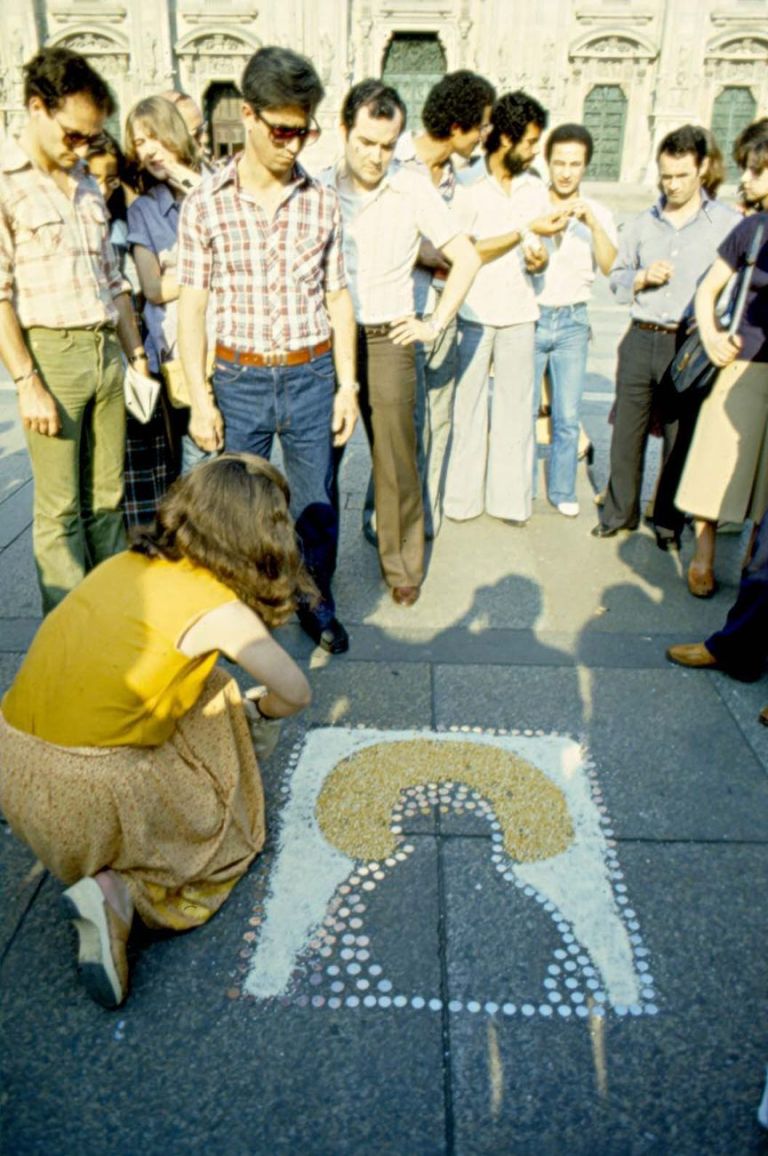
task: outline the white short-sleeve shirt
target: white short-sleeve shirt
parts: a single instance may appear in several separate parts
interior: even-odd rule
[[[524,229],[537,218],[552,211],[544,181],[526,172],[512,180],[507,191],[490,172],[484,160],[458,174],[452,209],[462,232],[466,232],[474,240],[481,240]],[[522,245],[518,245],[507,253],[481,267],[460,309],[460,316],[465,320],[497,327],[537,321],[539,312],[532,280],[525,268]]]
[[[535,278],[537,298],[540,306],[557,307],[589,302],[596,271],[592,233],[585,223],[572,217],[562,234],[553,238],[547,268]],[[611,241],[617,245],[617,232],[613,216],[610,210],[592,198],[582,197]],[[553,212],[557,206],[551,204],[550,208]]]
[[[422,235],[427,237],[437,249],[441,248],[461,232],[456,220],[428,177],[394,163],[375,190],[361,193],[356,190],[342,165],[323,171],[320,179],[336,188],[341,204],[344,228],[344,257],[357,322],[363,324],[384,324],[414,313],[414,292],[412,274]]]

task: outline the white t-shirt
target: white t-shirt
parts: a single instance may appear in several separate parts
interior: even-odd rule
[[[535,219],[552,211],[544,181],[526,172],[512,180],[508,192],[489,171],[484,160],[458,174],[452,210],[462,233],[466,232],[474,240],[481,240],[524,229]],[[481,267],[460,309],[460,317],[469,321],[499,327],[536,321],[539,315],[532,279],[525,269],[523,247],[519,244],[507,253]]]
[[[342,165],[323,172],[320,179],[336,188],[341,204],[344,228],[343,246],[346,269],[358,323],[371,325],[387,323],[415,313],[412,273],[418,253],[421,236],[426,236],[438,250],[455,238],[461,231],[447,206],[428,178],[417,172],[399,166],[394,161],[381,183],[373,191],[360,193],[353,186]]]
[[[563,233],[551,239],[552,243],[549,247],[549,262],[547,268],[535,278],[537,300],[540,306],[555,307],[584,303],[590,299],[596,270],[592,233],[584,222],[571,218]],[[612,242],[617,245],[617,232],[613,216],[610,210],[592,198],[582,197]],[[550,210],[556,211],[557,206],[551,203]]]

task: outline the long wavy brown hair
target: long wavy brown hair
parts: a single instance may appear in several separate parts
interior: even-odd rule
[[[177,107],[161,96],[152,96],[140,100],[128,113],[124,135],[126,159],[134,175],[134,181],[141,193],[145,193],[154,185],[160,183],[151,174],[143,169],[135,148],[136,126],[141,126],[143,133],[157,140],[173,154],[180,163],[199,172],[201,161],[200,149],[191,135]]]
[[[159,504],[154,522],[134,530],[130,549],[154,558],[158,556],[174,561],[184,558],[212,573],[270,626],[278,626],[289,618],[299,601],[312,604],[318,600],[317,590],[302,562],[293,521],[289,512],[290,491],[283,475],[265,459],[246,453],[226,453],[202,463],[176,481]]]

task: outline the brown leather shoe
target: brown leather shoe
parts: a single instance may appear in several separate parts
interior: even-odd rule
[[[692,668],[716,668],[718,664],[717,659],[711,654],[703,643],[693,643],[691,644],[681,644],[669,647],[666,652],[666,657],[672,662],[679,665]]]
[[[768,727],[768,706],[766,706],[760,713],[758,717],[759,722],[763,725]]]
[[[715,593],[716,585],[713,571],[711,567],[698,568],[692,561],[687,570],[687,581],[689,592],[694,596],[700,598],[709,598]]]
[[[392,587],[392,597],[394,602],[399,605],[407,608],[412,606],[418,601],[420,594],[420,587],[416,586],[406,586]]]

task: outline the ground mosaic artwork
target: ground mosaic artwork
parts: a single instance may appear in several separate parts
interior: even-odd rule
[[[649,956],[628,892],[596,774],[581,746],[569,737],[551,734],[459,727],[438,731],[384,731],[367,728],[322,727],[308,731],[291,752],[282,789],[285,800],[275,851],[262,871],[240,965],[241,986],[230,989],[229,995],[319,1008],[444,1009],[457,1013],[554,1018],[655,1015],[659,1011]],[[444,993],[398,979],[385,954],[392,930],[376,939],[376,898],[396,876],[403,891],[401,934],[408,935],[408,861],[422,849],[404,830],[418,818],[438,812],[445,817],[461,815],[488,825],[488,858],[502,885],[497,919],[510,916],[516,889],[554,925],[554,947],[530,989],[471,990]]]

